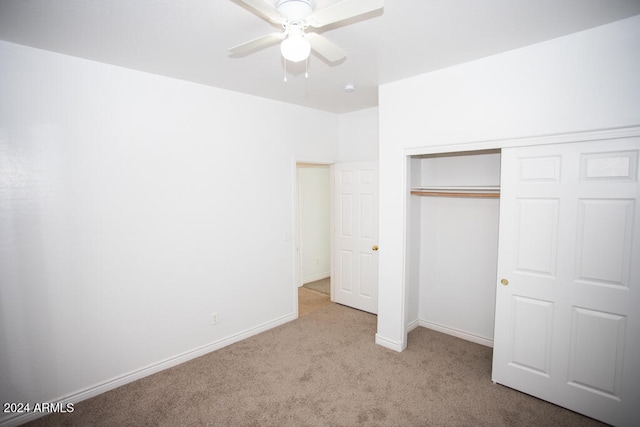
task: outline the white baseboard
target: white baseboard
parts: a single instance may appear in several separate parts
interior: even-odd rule
[[[397,342],[383,337],[376,333],[375,338],[375,343],[384,347],[395,351],[400,352],[404,351],[406,347],[406,342]]]
[[[296,319],[297,315],[293,313],[265,323],[244,331],[164,360],[85,389],[79,391],[55,400],[50,403],[59,403],[63,406],[69,403],[75,404],[108,391],[172,367],[222,348],[288,322]],[[18,426],[48,414],[45,413],[24,413],[0,421],[0,427]]]
[[[420,322],[419,319],[417,319],[407,324],[407,333],[408,333],[420,326]]]
[[[330,276],[330,272],[323,272],[325,273],[321,273],[311,276],[307,277],[303,279],[303,284],[305,284],[331,277]]]
[[[440,332],[460,338],[466,340],[489,347],[493,348],[493,340],[488,338],[475,335],[464,331],[439,324],[425,320],[419,319],[417,322],[419,326],[434,330]]]

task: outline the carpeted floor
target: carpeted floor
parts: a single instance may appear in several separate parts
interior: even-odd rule
[[[419,327],[410,333],[407,351],[398,353],[374,344],[376,316],[336,304],[329,304],[296,320],[201,357],[76,404],[74,413],[53,414],[31,424],[41,426],[311,426],[597,426],[596,421],[491,382],[491,349],[486,347]]]
[[[298,317],[303,316],[320,309],[332,303],[329,295],[299,286],[298,291]]]
[[[313,290],[328,295],[330,295],[330,278],[324,278],[326,279],[321,279],[316,281],[307,283],[303,285],[304,288]]]

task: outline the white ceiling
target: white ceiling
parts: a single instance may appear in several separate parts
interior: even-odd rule
[[[303,64],[287,64],[288,82],[283,83],[284,69],[278,46],[273,46],[248,56],[237,58],[228,57],[228,48],[277,30],[264,20],[253,14],[236,0],[0,0],[0,39],[25,45],[134,69],[338,113],[377,106],[378,85],[540,42],[640,14],[640,0],[385,0],[385,9],[323,29],[323,35],[347,51],[347,59],[337,64],[329,64],[312,54],[309,63],[309,77],[305,80]],[[316,9],[324,8],[341,0],[316,0]],[[356,90],[350,94],[343,90],[347,83],[355,84]]]

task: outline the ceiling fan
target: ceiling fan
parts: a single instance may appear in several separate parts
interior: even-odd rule
[[[280,42],[282,56],[287,60],[293,62],[298,62],[308,59],[311,49],[330,62],[337,62],[346,57],[346,52],[323,36],[314,32],[305,32],[309,27],[319,28],[382,8],[384,0],[344,0],[323,9],[315,11],[315,5],[313,0],[278,0],[274,5],[266,0],[237,0],[246,5],[253,13],[264,18],[273,25],[282,27],[282,31],[268,34],[228,49],[233,56],[243,56]]]

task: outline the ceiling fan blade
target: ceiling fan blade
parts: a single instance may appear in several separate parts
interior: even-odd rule
[[[336,62],[341,60],[346,57],[346,52],[341,48],[336,45],[323,36],[315,33],[307,33],[306,37],[310,44],[312,49],[317,53],[326,59],[330,62]]]
[[[284,39],[286,35],[281,32],[276,32],[270,34],[259,37],[255,39],[233,47],[228,49],[229,53],[234,56],[242,56],[247,55],[256,51],[270,46],[278,43]]]
[[[384,4],[384,0],[344,0],[334,5],[320,10],[319,10],[307,18],[309,25],[313,27],[318,28],[353,17],[383,8]]]
[[[235,1],[240,2],[247,6],[252,12],[262,17],[266,18],[269,22],[277,24],[281,24],[285,22],[287,18],[278,11],[272,4],[265,0],[237,0]]]

